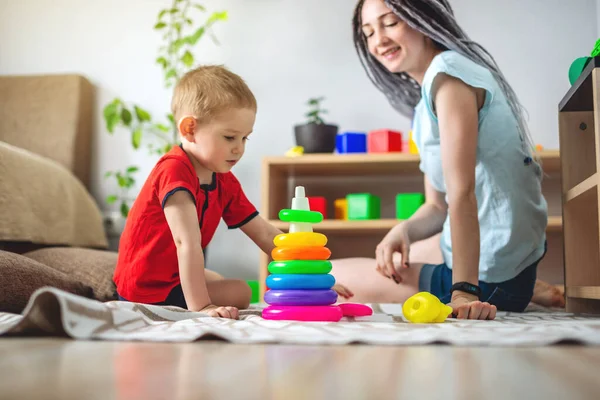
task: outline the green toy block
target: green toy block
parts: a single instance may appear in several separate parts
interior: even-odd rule
[[[379,197],[368,193],[355,193],[346,195],[348,215],[348,220],[362,220],[379,219],[381,211],[381,202]]]
[[[403,193],[401,194],[397,194],[396,199],[396,218],[400,220],[405,220],[411,217],[417,210],[420,206],[424,204],[425,199],[423,194],[419,193]]]
[[[259,282],[256,280],[248,280],[247,283],[250,286],[252,293],[250,304],[256,303],[259,303]]]

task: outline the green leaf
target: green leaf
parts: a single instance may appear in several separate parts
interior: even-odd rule
[[[169,49],[170,54],[177,53],[186,42],[188,42],[187,38],[180,38],[182,39],[177,39],[177,40],[173,42]]]
[[[174,14],[180,11],[178,8],[173,8],[168,11],[168,12],[172,14]]]
[[[167,80],[169,79],[177,76],[177,73],[175,69],[173,68],[172,68],[166,73],[165,78]]]
[[[158,22],[154,27],[155,30],[159,30],[165,28],[167,26],[166,23],[162,22]]]
[[[111,177],[113,174],[113,172],[111,171],[109,171],[105,173],[104,177],[107,178]]]
[[[227,11],[223,11],[221,12],[214,12],[209,18],[206,23],[207,26],[212,24],[220,20],[224,21],[228,19],[228,15]]]
[[[181,31],[181,23],[177,22],[173,24],[173,26],[177,32],[178,33],[182,32]]]
[[[129,206],[124,202],[122,202],[120,208],[121,215],[125,218],[129,217],[128,216],[129,210]]]
[[[189,18],[186,18],[185,22],[189,25],[192,25],[193,24],[193,20]]]
[[[132,147],[133,145],[134,149],[138,149],[140,145],[141,141],[142,133],[142,129],[141,127],[137,127],[132,133]]]
[[[107,129],[109,133],[113,133],[115,128],[118,124],[120,122],[120,118],[119,114],[116,113],[111,115],[106,119],[106,123]]]
[[[134,179],[130,177],[127,177],[125,178],[126,182],[126,188],[130,188],[135,184],[135,180]]]
[[[168,62],[166,58],[161,56],[162,57],[158,57],[156,60],[157,63],[162,66],[163,69],[167,68]]]
[[[117,180],[119,187],[124,188],[126,187],[126,180],[124,176],[123,176],[119,173],[117,173],[116,178],[117,176]]]
[[[108,204],[113,204],[117,201],[118,197],[115,195],[109,195],[108,197],[107,195],[106,202]]]
[[[134,106],[134,109],[137,117],[139,121],[145,122],[146,121],[150,121],[151,119],[151,115],[147,111],[143,109],[138,106]]]
[[[172,144],[169,144],[165,145],[163,149],[162,148],[163,153],[167,153],[168,152],[172,149],[173,145]]]
[[[205,27],[199,27],[194,34],[185,38],[188,44],[193,45],[195,45],[198,41],[204,34],[206,29]]]
[[[160,21],[169,10],[165,9],[166,10],[162,10],[158,15],[158,20]]]
[[[159,130],[166,133],[171,131],[171,128],[163,124],[159,124],[161,123],[155,125],[155,127]]]
[[[139,169],[139,168],[135,166],[131,166],[126,169],[126,173],[129,174],[137,172]]]
[[[181,60],[187,67],[191,67],[193,65],[194,61],[194,57],[190,51],[188,50],[187,50],[182,57]]]
[[[132,119],[132,115],[130,111],[128,109],[124,108],[121,111],[121,119],[123,123],[127,126],[130,126]]]
[[[175,125],[175,120],[173,115],[171,114],[167,114],[167,118],[173,125],[174,127]]]
[[[193,4],[194,7],[202,11],[206,11],[206,9],[203,5],[199,4]]]

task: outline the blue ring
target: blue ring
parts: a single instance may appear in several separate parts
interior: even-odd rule
[[[330,274],[270,274],[266,280],[266,285],[269,289],[276,290],[292,290],[296,289],[319,290],[331,289],[335,283],[335,278]]]

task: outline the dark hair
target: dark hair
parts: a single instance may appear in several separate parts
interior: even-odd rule
[[[452,8],[447,0],[383,0],[387,7],[412,28],[420,32],[432,40],[437,47],[443,50],[453,50],[486,68],[490,71],[500,86],[517,121],[521,139],[528,147],[528,153],[533,151],[534,145],[525,120],[523,107],[519,102],[515,92],[507,82],[491,54],[481,45],[471,40],[458,24],[455,18]],[[412,117],[415,107],[421,98],[421,86],[406,73],[392,73],[377,61],[369,52],[366,40],[362,30],[362,21],[361,12],[365,0],[359,0],[354,10],[353,23],[353,32],[354,42],[360,61],[370,79],[379,90],[385,95],[392,106],[403,115]]]

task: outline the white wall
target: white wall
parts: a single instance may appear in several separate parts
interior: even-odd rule
[[[381,95],[371,86],[356,57],[351,39],[350,23],[354,1],[342,0],[208,0],[202,2],[212,10],[223,9],[229,11],[230,21],[218,25],[215,31],[222,45],[218,47],[206,40],[197,54],[201,61],[223,63],[244,77],[259,99],[259,109],[255,131],[243,161],[235,170],[251,200],[260,208],[260,160],[264,155],[281,154],[293,144],[292,126],[303,120],[304,103],[310,96],[325,95],[330,121],[337,122],[342,130],[367,130],[384,127],[408,131],[410,121],[396,114]],[[110,137],[105,131],[101,110],[105,103],[115,96],[138,103],[158,115],[168,111],[169,92],[162,87],[161,71],[154,61],[160,38],[152,29],[158,10],[171,3],[167,0],[0,0],[0,74],[19,74],[77,72],[87,76],[97,88],[98,101],[96,115],[93,160],[93,194],[101,201],[112,189],[102,177],[104,171],[132,164],[142,165],[142,175],[146,176],[156,159],[143,152],[132,152],[125,131]],[[589,53],[598,35],[599,14],[595,0],[451,0],[460,23],[473,39],[484,45],[494,56],[530,113],[530,126],[536,141],[548,148],[558,148],[557,104],[568,89],[568,67],[575,58]],[[251,278],[256,276],[259,251],[238,231],[229,232],[221,227],[209,252],[209,266],[229,276]]]

